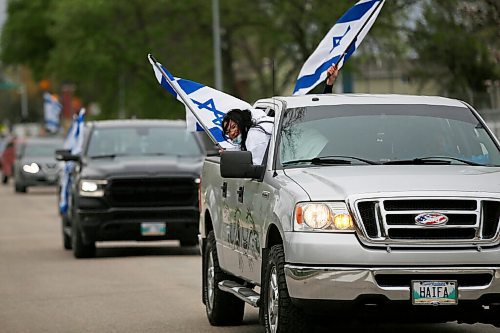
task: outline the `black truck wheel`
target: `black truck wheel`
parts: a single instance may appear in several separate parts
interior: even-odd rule
[[[67,233],[67,229],[71,227],[70,224],[68,217],[64,214],[61,218],[61,227],[62,231],[63,243],[64,249],[69,250],[73,249],[72,248],[72,242],[71,235]]]
[[[218,288],[218,282],[225,280],[230,280],[235,278],[223,272],[219,266],[215,238],[213,231],[208,234],[207,243],[203,258],[204,264],[204,270],[203,296],[205,301],[207,317],[211,325],[217,326],[230,325],[239,325],[243,319],[245,302],[232,295],[223,291]]]
[[[288,292],[284,271],[285,259],[284,250],[282,245],[274,245],[269,252],[267,263],[265,267],[265,273],[261,298],[263,304],[265,332],[270,333],[290,332],[292,333],[305,332],[307,324],[307,317],[293,304]]]
[[[73,253],[75,258],[90,258],[95,257],[96,251],[95,242],[91,242],[85,243],[82,233],[79,226],[78,219],[79,221],[77,214],[73,214],[72,227],[72,237],[71,235]]]
[[[27,189],[28,188],[24,185],[20,183],[16,182],[15,182],[14,186],[16,194],[17,193],[26,193]]]

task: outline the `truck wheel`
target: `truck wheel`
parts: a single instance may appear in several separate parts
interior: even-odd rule
[[[90,258],[95,257],[96,251],[95,242],[91,242],[87,244],[84,242],[82,233],[79,226],[78,219],[77,215],[75,214],[72,221],[72,245],[73,253],[75,258]]]
[[[205,279],[203,289],[203,296],[205,301],[207,317],[211,325],[217,326],[228,325],[237,325],[241,323],[243,319],[245,302],[232,295],[223,291],[218,288],[218,282],[225,280],[230,280],[231,276],[223,272],[219,266],[214,232],[212,230],[208,235],[206,248],[203,259],[205,272],[203,273]]]
[[[8,182],[8,176],[4,175],[2,175],[2,184],[7,184]]]
[[[19,183],[15,182],[15,192],[18,193],[26,193],[27,187]]]
[[[265,269],[265,274],[261,296],[263,302],[265,333],[292,332],[297,333],[306,331],[307,318],[292,302],[288,292],[284,271],[285,259],[283,245],[274,245],[269,252],[267,263]]]
[[[66,233],[66,230],[71,227],[70,226],[69,220],[66,215],[63,215],[61,218],[62,233],[63,239],[63,243],[64,249],[69,250],[73,249],[72,248],[72,241],[71,236]]]

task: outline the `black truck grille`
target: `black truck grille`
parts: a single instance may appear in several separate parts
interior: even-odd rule
[[[500,201],[485,199],[463,199],[431,198],[427,199],[417,198],[392,198],[390,199],[368,200],[359,200],[356,204],[358,215],[361,219],[363,232],[368,240],[390,243],[406,242],[410,241],[415,242],[428,240],[445,244],[455,241],[483,241],[496,239],[498,233],[500,217]],[[416,223],[416,217],[423,213],[439,213],[445,215],[448,219],[447,224],[437,225],[423,225]]]
[[[113,206],[122,207],[130,206],[141,207],[187,206],[197,206],[197,187],[193,178],[170,178],[150,179],[114,179],[110,182],[108,199]]]

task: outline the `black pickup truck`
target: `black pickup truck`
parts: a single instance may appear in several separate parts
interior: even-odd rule
[[[96,253],[95,242],[128,240],[145,241],[168,240],[172,239],[180,241],[181,246],[193,246],[197,244],[199,212],[198,201],[198,188],[200,181],[200,173],[205,154],[201,140],[195,135],[186,131],[184,121],[152,120],[113,120],[90,122],[85,125],[82,153],[78,155],[72,155],[69,151],[61,150],[56,152],[56,159],[64,161],[74,161],[75,166],[72,170],[67,213],[61,215],[64,246],[67,250],[72,248],[75,258],[93,257]]]

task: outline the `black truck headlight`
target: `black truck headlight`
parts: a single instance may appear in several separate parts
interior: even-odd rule
[[[104,195],[104,191],[107,184],[107,180],[98,180],[82,179],[81,181],[80,179],[79,192],[80,196],[93,197],[101,197]]]

